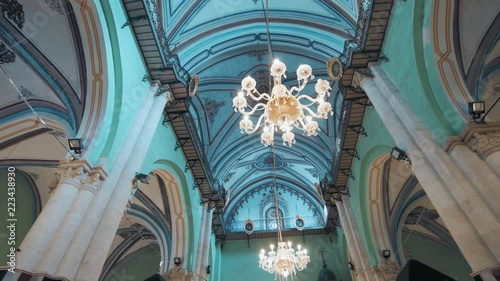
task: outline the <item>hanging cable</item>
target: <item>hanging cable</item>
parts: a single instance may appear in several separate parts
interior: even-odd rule
[[[19,89],[12,80],[2,67],[0,65],[0,68],[5,76],[16,91],[17,91],[18,95],[28,107],[37,119],[49,132],[64,148],[74,159],[78,159],[77,158],[62,142],[56,135],[53,131],[55,130],[51,128],[50,128],[41,117],[33,108],[26,98],[25,97],[20,91]]]

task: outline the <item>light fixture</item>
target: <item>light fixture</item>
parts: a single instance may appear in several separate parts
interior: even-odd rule
[[[385,249],[383,250],[382,251],[382,256],[386,259],[388,259],[391,255],[391,254],[390,250],[386,249]]]
[[[469,102],[468,105],[469,113],[473,119],[479,119],[481,118],[481,114],[484,114],[485,112],[485,102],[483,101],[477,101],[473,102]]]
[[[211,265],[208,265],[206,268],[206,273],[208,276],[211,272]]]
[[[315,118],[322,119],[327,119],[329,114],[333,115],[331,104],[325,100],[325,96],[330,96],[331,87],[328,80],[318,79],[315,86],[315,90],[317,94],[316,99],[300,92],[306,87],[308,79],[313,79],[311,66],[303,64],[299,66],[297,70],[297,75],[298,85],[288,89],[282,82],[282,77],[285,77],[286,65],[280,61],[276,59],[271,66],[270,71],[273,78],[274,85],[270,94],[266,93],[260,93],[256,88],[256,80],[249,76],[243,79],[241,83],[242,89],[233,100],[234,111],[243,114],[243,118],[240,122],[240,128],[242,133],[253,134],[263,125],[263,131],[261,135],[261,142],[266,146],[274,144],[274,132],[280,130],[282,133],[283,144],[290,146],[295,143],[295,135],[292,131],[294,127],[305,132],[303,133],[308,136],[316,136],[320,129],[317,121],[312,120]],[[250,117],[260,111],[263,111],[258,120],[255,127]],[[254,106],[250,105],[247,101],[247,98],[257,102]],[[315,112],[309,107],[316,105],[317,111]],[[300,103],[305,100],[308,103]],[[247,107],[250,111],[245,111]]]
[[[326,80],[318,79],[314,88],[317,94],[315,98],[301,92],[306,86],[309,80],[314,79],[311,66],[304,64],[299,65],[296,72],[298,85],[288,88],[282,82],[282,78],[286,78],[286,65],[276,58],[270,67],[270,76],[272,76],[272,88],[270,93],[260,93],[256,88],[257,84],[255,79],[249,76],[240,81],[242,89],[233,99],[234,111],[242,113],[243,119],[239,122],[241,133],[253,134],[262,126],[261,141],[265,146],[274,145],[274,131],[281,131],[283,144],[290,146],[295,143],[295,135],[292,131],[294,127],[304,132],[308,136],[316,136],[320,130],[318,122],[313,118],[327,119],[329,114],[333,116],[332,107],[325,97],[330,96],[330,83]],[[273,53],[269,28],[269,12],[268,1],[266,1],[265,16],[268,44],[268,50],[269,62],[273,57]],[[255,117],[260,113],[256,125],[254,125],[251,117]]]
[[[349,267],[351,271],[355,271],[355,267],[353,263],[349,261],[348,264]]]
[[[395,159],[399,161],[400,160],[404,160],[408,159],[408,158],[405,152],[399,148],[397,147],[393,147],[391,152],[391,156]]]
[[[136,173],[136,177],[134,177],[142,183],[146,184],[150,184],[150,179],[149,175],[140,173]]]
[[[74,139],[68,139],[69,149],[74,151],[75,153],[80,154],[82,149],[83,149],[82,145],[82,141],[81,138],[76,138]]]
[[[181,265],[181,258],[179,257],[174,257],[174,265],[178,267],[179,266]]]
[[[277,234],[278,240],[276,250],[275,252],[275,244],[270,244],[270,251],[268,251],[266,256],[266,251],[262,249],[259,256],[259,267],[272,274],[275,274],[275,280],[287,280],[290,276],[293,280],[296,275],[296,271],[301,271],[305,269],[310,261],[310,257],[307,253],[307,250],[298,245],[296,251],[292,246],[292,242],[283,242],[281,228],[281,218],[279,210],[279,204],[276,179],[276,163],[275,159],[274,146],[272,146],[273,162],[273,186],[277,225]]]

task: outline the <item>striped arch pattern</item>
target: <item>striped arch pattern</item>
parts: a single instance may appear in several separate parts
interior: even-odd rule
[[[186,228],[186,223],[184,205],[179,184],[176,178],[169,172],[165,170],[160,169],[153,171],[163,179],[166,185],[169,202],[170,211],[172,223],[171,228],[172,242],[172,246],[170,254],[171,257],[183,257],[187,255],[186,251],[187,243],[186,239],[187,235]],[[173,267],[173,258],[169,262],[169,267]]]

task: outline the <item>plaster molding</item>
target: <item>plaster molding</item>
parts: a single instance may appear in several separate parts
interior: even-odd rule
[[[449,137],[445,145],[445,150],[450,154],[456,145],[467,145],[472,151],[476,152],[481,159],[485,160],[490,155],[500,150],[500,123],[493,123],[483,124],[469,123],[464,128],[460,136],[453,136]]]
[[[490,155],[500,150],[500,123],[478,124],[472,123],[468,123],[464,128],[460,136],[464,142],[470,149],[478,154],[480,158],[484,160]]]
[[[59,184],[64,183],[73,185],[78,188],[87,181],[87,176],[91,169],[90,163],[86,159],[77,160],[73,161],[65,160],[61,161],[58,168],[58,172],[56,172],[56,180],[57,184],[53,186],[49,186],[50,189],[49,194],[53,193]]]

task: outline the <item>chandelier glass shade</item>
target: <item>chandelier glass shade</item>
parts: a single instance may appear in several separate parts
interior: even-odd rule
[[[233,103],[234,111],[242,114],[243,118],[240,122],[240,128],[242,133],[253,134],[262,126],[264,126],[261,136],[261,141],[265,146],[274,145],[274,135],[275,131],[282,131],[283,144],[290,146],[295,143],[295,135],[292,131],[294,127],[300,130],[307,136],[316,136],[320,130],[318,123],[314,118],[323,119],[328,118],[329,114],[333,115],[331,104],[325,98],[330,96],[330,83],[326,80],[318,79],[314,88],[316,92],[317,96],[314,98],[306,94],[301,94],[309,80],[315,79],[312,73],[312,69],[309,65],[303,64],[297,68],[297,77],[298,85],[294,86],[289,89],[282,83],[282,77],[286,79],[286,65],[282,62],[276,59],[271,66],[270,71],[273,83],[271,93],[260,93],[256,88],[256,80],[249,76],[245,78],[241,81],[242,90],[233,99]],[[250,116],[260,113],[256,126],[250,118]],[[248,101],[253,100],[256,104],[252,106]],[[316,108],[315,112],[312,108],[314,104]]]
[[[270,244],[270,251],[266,254],[265,250],[262,248],[259,258],[259,267],[272,274],[275,274],[277,280],[289,279],[287,278],[289,277],[293,278],[296,274],[296,270],[301,271],[305,269],[310,260],[306,249],[302,249],[300,245],[297,246],[297,251],[293,249],[291,242],[286,243],[282,241],[278,242],[277,250],[274,252],[274,244]]]

